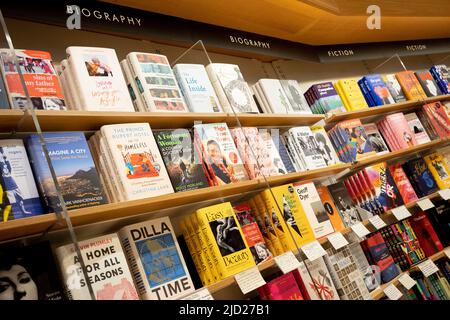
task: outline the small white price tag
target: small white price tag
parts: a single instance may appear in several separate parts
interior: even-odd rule
[[[380,216],[376,215],[370,218],[369,219],[370,223],[378,230],[386,226],[386,223],[382,220]]]
[[[449,200],[450,198],[450,190],[448,187],[447,189],[441,190],[439,191],[439,195],[445,200]]]
[[[394,208],[391,210],[393,214],[398,221],[405,219],[411,216],[411,214],[407,208],[403,205],[402,206],[395,208]]]
[[[322,256],[326,255],[326,252],[317,240],[315,240],[301,247],[302,250],[310,261],[313,261]]]
[[[181,299],[182,300],[214,300],[214,299],[207,288],[202,288],[191,294]]]
[[[418,267],[421,271],[425,277],[427,277],[433,274],[438,271],[439,271],[438,267],[436,266],[432,260],[429,259],[425,261],[418,265]]]
[[[434,205],[431,201],[430,199],[426,198],[425,199],[419,200],[417,203],[417,204],[423,212],[424,211],[428,210],[434,207]]]
[[[449,259],[450,259],[450,247],[449,247],[445,249],[444,252]]]
[[[266,284],[266,283],[261,274],[257,266],[256,266],[241,272],[235,275],[235,279],[239,287],[243,293],[244,294],[246,294]]]
[[[285,253],[275,257],[275,261],[278,266],[283,273],[284,274],[285,274],[300,267],[300,263],[293,253],[292,251],[289,251]]]
[[[362,238],[369,234],[370,232],[365,226],[363,223],[360,222],[356,224],[351,226],[351,228],[359,238]]]
[[[348,243],[348,242],[344,236],[340,232],[336,232],[327,236],[328,241],[329,241],[334,248],[335,249],[337,250],[349,244]]]
[[[390,285],[386,287],[383,291],[387,297],[391,300],[397,300],[401,298],[402,297],[402,293],[400,291],[395,285],[391,284]]]
[[[408,273],[404,273],[403,275],[398,278],[399,282],[408,290],[412,288],[416,284],[415,280],[411,278],[411,277]]]

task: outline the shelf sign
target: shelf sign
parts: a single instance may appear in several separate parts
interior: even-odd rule
[[[380,216],[376,215],[370,218],[369,219],[370,223],[378,230],[386,226],[386,223],[382,220]]]
[[[349,244],[345,237],[340,232],[336,232],[331,234],[327,237],[328,240],[334,248],[334,249],[338,250],[343,247]]]
[[[411,214],[407,208],[403,205],[402,206],[395,208],[394,208],[391,210],[393,214],[398,221],[405,219],[411,216]]]
[[[365,225],[361,222],[360,222],[356,224],[351,226],[351,228],[356,235],[360,238],[363,238],[371,232],[365,227]]]
[[[214,300],[214,299],[207,288],[201,288],[193,293],[179,300]]]
[[[239,273],[234,276],[237,283],[243,294],[246,294],[266,284],[266,283],[259,270],[257,266],[256,266],[244,271],[243,271]]]
[[[394,284],[390,284],[390,285],[386,287],[383,291],[387,297],[391,300],[397,300],[401,298],[402,297],[402,293],[400,291]]]
[[[439,271],[439,270],[432,260],[429,259],[425,261],[418,265],[418,267],[425,277],[428,277],[433,274]]]
[[[441,190],[439,191],[439,195],[445,200],[449,200],[450,198],[450,190],[448,187],[447,189]]]
[[[429,198],[424,198],[426,199],[419,200],[417,203],[417,204],[423,212],[424,211],[428,210],[434,207],[434,205]]]
[[[300,263],[293,253],[292,251],[289,251],[285,253],[275,257],[274,259],[276,263],[284,275],[285,274],[299,268],[300,267]]]
[[[411,277],[408,273],[404,273],[403,275],[398,278],[399,282],[408,290],[412,288],[412,287],[416,285],[416,281],[412,278]]]
[[[317,240],[315,240],[301,247],[302,250],[306,256],[311,262],[327,254],[326,253],[326,252]]]

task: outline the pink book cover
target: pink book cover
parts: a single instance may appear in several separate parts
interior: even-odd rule
[[[415,136],[417,143],[420,144],[430,142],[430,139],[427,133],[422,124],[415,113],[411,113],[405,114],[405,117],[411,130],[411,131]]]
[[[412,133],[408,123],[403,113],[397,113],[386,116],[387,124],[392,131],[394,137],[398,143],[401,149],[408,148],[418,144],[413,133]]]
[[[423,107],[431,123],[440,137],[444,138],[450,135],[450,120],[442,103],[440,101],[424,105]]]
[[[245,135],[250,142],[255,142],[255,144],[259,144],[259,140],[257,143],[258,137],[257,139],[258,132],[257,128],[245,127],[247,128],[236,128],[230,129],[231,134],[233,138],[234,142],[244,164],[245,169],[250,179],[254,179],[260,176],[261,172],[258,167],[256,158],[254,157],[256,149],[257,149],[255,145],[251,146],[254,148],[252,152],[249,145],[246,140]]]
[[[397,187],[405,204],[419,200],[412,186],[401,165],[402,164],[396,164],[389,167],[389,169]]]
[[[266,293],[270,300],[304,300],[299,287],[292,272],[283,275],[271,281],[266,284]]]
[[[385,119],[381,119],[377,124],[390,149],[392,151],[398,150],[398,147],[394,140],[392,139],[392,135],[391,135],[386,127],[386,121]]]

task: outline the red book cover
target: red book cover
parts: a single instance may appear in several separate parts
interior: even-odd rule
[[[397,113],[386,116],[387,123],[389,127],[392,131],[395,139],[399,145],[401,149],[408,148],[418,144],[413,133],[412,133],[408,123],[403,113]]]
[[[424,105],[423,108],[431,123],[435,130],[442,139],[450,135],[450,120],[445,110],[445,107],[440,101]]]
[[[400,193],[405,204],[413,201],[417,201],[418,199],[413,187],[411,184],[402,167],[400,163],[389,167],[389,169],[396,185]]]
[[[367,251],[366,254],[370,254],[370,260],[376,263],[380,270],[382,282],[385,283],[390,281],[399,275],[399,271],[382,237],[381,233],[377,232],[372,235],[365,240],[365,247]]]
[[[269,282],[265,285],[267,294],[270,300],[304,300],[300,290],[295,279],[294,275],[290,272],[279,277]]]
[[[419,212],[409,219],[410,224],[414,231],[419,241],[420,245],[428,257],[438,252],[443,250],[443,246],[436,233],[427,216],[425,212]]]
[[[299,269],[296,269],[291,272],[294,276],[295,279],[305,301],[306,300],[312,300],[310,296],[306,287],[306,285],[301,276]]]

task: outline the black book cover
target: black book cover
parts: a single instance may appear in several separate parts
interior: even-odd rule
[[[416,72],[415,73],[415,74],[418,80],[421,85],[427,96],[428,97],[432,97],[437,96],[443,94],[434,80],[431,74],[428,70],[421,70]]]
[[[450,204],[448,200],[439,200],[434,202],[435,207],[430,209],[426,211],[427,216],[439,238],[441,242],[444,247],[450,246]]]
[[[425,162],[422,158],[417,158],[419,159],[414,159],[407,162],[402,165],[403,169],[409,178],[415,191],[419,198],[424,197],[439,190],[435,181]]]

